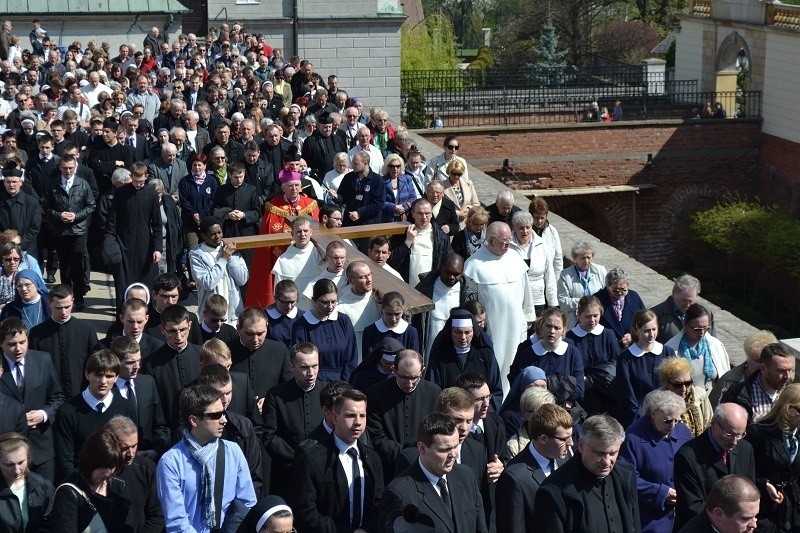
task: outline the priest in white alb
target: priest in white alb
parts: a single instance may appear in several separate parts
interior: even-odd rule
[[[508,253],[512,232],[508,225],[502,222],[494,222],[488,226],[486,243],[465,262],[464,274],[476,282],[478,289],[478,300],[485,306],[487,313],[487,330],[491,335],[494,345],[494,350],[501,373],[504,395],[508,393],[509,385],[506,379],[518,345],[526,339],[528,326],[534,322],[536,317],[527,274],[528,267],[518,253]]]
[[[358,260],[350,263],[345,270],[348,285],[339,295],[338,311],[347,315],[351,320],[356,335],[359,363],[361,359],[363,339],[363,333],[366,328],[380,318],[380,310],[373,291],[372,275],[370,267],[363,261]]]
[[[276,262],[272,270],[273,278],[275,284],[283,280],[293,280],[298,287],[305,287],[307,283],[317,277],[324,267],[321,265],[322,257],[311,239],[313,232],[310,219],[304,216],[298,216],[292,223],[292,234],[294,241],[281,255]]]

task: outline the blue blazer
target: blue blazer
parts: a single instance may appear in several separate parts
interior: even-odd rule
[[[383,177],[386,191],[384,204],[382,214],[381,222],[386,222],[399,221],[401,217],[394,214],[395,205],[402,204],[407,215],[410,211],[411,204],[416,198],[416,193],[410,176],[404,174],[399,176],[398,181],[397,198],[395,198],[395,194],[391,186],[391,181],[388,175]]]
[[[195,228],[198,226],[193,219],[193,214],[198,213],[201,219],[213,215],[213,200],[218,186],[216,180],[212,174],[207,172],[205,180],[202,186],[198,187],[194,182],[194,177],[190,174],[184,177],[179,184],[179,195],[182,221],[184,225],[184,229]]]
[[[385,185],[382,177],[371,171],[362,181],[354,171],[345,175],[338,190],[339,201],[344,206],[343,219],[343,226],[352,226],[379,223],[385,200]],[[352,211],[357,211],[359,215],[358,221],[352,222],[347,213]]]
[[[614,310],[612,301],[605,286],[594,294],[600,301],[603,305],[604,311],[600,319],[600,323],[613,331],[618,340],[631,331],[633,316],[637,310],[645,309],[645,305],[639,295],[633,290],[629,290],[624,299],[625,301],[621,320],[617,319],[617,316]]]

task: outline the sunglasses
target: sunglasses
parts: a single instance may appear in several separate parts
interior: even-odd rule
[[[219,420],[225,415],[225,411],[215,411],[217,412],[203,413],[199,413],[195,415],[199,418],[204,419],[215,420]]]
[[[670,385],[676,388],[685,387],[691,387],[693,384],[693,380],[689,380],[685,381],[681,381],[677,382],[669,381]]]
[[[458,145],[447,145],[446,148],[450,150],[455,151],[459,150],[460,146]]]

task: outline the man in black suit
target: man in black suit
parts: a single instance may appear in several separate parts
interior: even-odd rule
[[[149,311],[146,333],[162,341],[166,340],[161,329],[161,313],[168,306],[177,304],[181,297],[180,293],[181,281],[175,274],[169,273],[162,273],[157,276],[153,282],[152,289],[151,305]],[[191,327],[189,342],[198,346],[203,343],[202,335],[196,314],[192,313],[190,317]]]
[[[190,78],[184,93],[184,99],[186,102],[187,108],[187,112],[195,110],[198,103],[208,100],[209,93],[202,89],[202,80],[201,75],[193,74]]]
[[[366,429],[367,398],[362,392],[352,389],[343,392],[334,407],[334,431],[330,438],[298,449],[290,481],[290,503],[295,513],[296,525],[300,531],[313,531],[317,533],[333,533],[341,531],[352,531],[356,533],[379,530],[378,507],[384,487],[382,468],[378,455],[371,447],[359,442],[359,438]]]
[[[148,179],[160,179],[164,185],[164,193],[169,195],[176,199],[178,198],[178,194],[179,182],[189,173],[185,162],[177,158],[177,147],[171,143],[167,143],[161,146],[160,156],[156,157],[154,153],[152,161],[148,165]]]
[[[502,464],[499,459],[499,455],[505,446],[507,440],[504,421],[496,412],[500,408],[492,402],[496,397],[492,395],[486,379],[483,375],[476,372],[463,372],[456,380],[454,385],[462,388],[470,393],[475,403],[475,415],[471,432],[471,436],[486,446],[488,455],[487,459],[490,463],[494,462],[499,469],[494,469],[494,474],[490,472],[489,478],[495,481],[502,471]]]
[[[100,349],[110,349],[112,341],[120,335],[130,337],[138,343],[142,359],[145,360],[163,345],[163,341],[144,332],[148,321],[148,308],[144,300],[137,298],[130,298],[123,303],[119,315],[120,323],[115,324],[110,327],[105,338],[99,344]]]
[[[134,531],[145,533],[160,533],[164,527],[164,518],[160,502],[156,492],[155,474],[156,468],[154,463],[149,459],[137,453],[139,445],[139,438],[136,424],[129,418],[119,415],[112,418],[106,425],[118,438],[122,451],[122,465],[115,475],[125,481],[132,499],[129,516]]]
[[[292,378],[289,362],[289,352],[286,346],[267,338],[267,318],[263,310],[253,307],[245,309],[240,315],[237,325],[240,341],[231,346],[232,362],[231,370],[244,373],[248,376],[253,391],[259,402],[259,410],[262,410],[263,400],[269,390],[277,384]]]
[[[343,227],[370,224],[379,222],[381,212],[385,198],[385,185],[382,177],[372,172],[369,166],[370,158],[368,154],[362,151],[355,154],[352,159],[353,171],[345,175],[337,192],[340,204],[344,205],[343,220]]]
[[[521,210],[520,208],[514,205],[514,197],[512,192],[508,189],[504,189],[497,194],[495,203],[491,204],[486,208],[489,215],[489,223],[499,221],[504,222],[512,228],[512,220],[513,214]]]
[[[68,399],[58,408],[53,425],[53,433],[56,461],[56,480],[63,480],[77,468],[79,454],[84,443],[91,434],[100,429],[114,416],[121,415],[134,419],[136,415],[135,406],[120,395],[115,388],[120,366],[119,358],[109,350],[99,350],[90,355],[86,362],[85,377],[88,385],[83,391]]]
[[[688,442],[676,453],[674,471],[675,487],[677,494],[675,521],[675,530],[679,530],[694,517],[704,513],[706,498],[716,482],[728,474],[739,474],[755,482],[755,463],[753,449],[750,443],[743,439],[748,421],[748,414],[744,407],[733,403],[722,403],[715,409],[709,429]]]
[[[202,153],[209,157],[210,152],[214,147],[219,146],[224,150],[226,155],[228,164],[235,163],[242,163],[244,160],[244,148],[241,143],[231,138],[231,127],[224,121],[218,123],[215,128],[214,137],[202,150]]]
[[[186,103],[178,97],[171,100],[167,111],[158,114],[153,121],[153,129],[157,132],[158,130],[163,128],[168,130],[168,131],[175,127],[182,127],[182,117],[186,109]]]
[[[274,174],[274,180],[277,183],[279,173],[284,167],[290,152],[297,151],[290,141],[282,138],[280,126],[273,124],[265,129],[262,133],[264,140],[259,146],[261,154],[260,157],[272,166]]]
[[[264,428],[264,444],[272,460],[271,486],[274,494],[288,496],[286,483],[282,483],[290,474],[297,446],[322,422],[323,416],[320,404],[320,394],[321,386],[317,379],[319,368],[319,351],[311,342],[299,342],[290,348],[290,368],[294,378],[277,385],[268,392],[263,410]]]
[[[3,189],[0,193],[0,231],[11,229],[16,229],[22,239],[21,250],[34,250],[41,227],[41,209],[37,199],[22,190],[22,169],[4,169],[3,174]]]
[[[322,112],[317,117],[318,124],[315,132],[304,141],[302,149],[302,156],[308,164],[320,182],[329,171],[333,169],[333,159],[336,153],[347,151],[345,139],[338,135],[333,135],[333,120],[329,112]]]
[[[146,163],[151,158],[150,146],[145,137],[137,132],[139,125],[139,118],[129,112],[122,114],[120,128],[122,128],[124,135],[123,143],[133,151],[133,161]],[[151,155],[156,158],[156,153]]]
[[[456,459],[459,452],[459,432],[453,419],[444,413],[436,412],[430,414],[420,423],[417,446],[419,459],[389,484],[381,500],[379,523],[381,530],[391,531],[393,522],[410,506],[415,507],[421,516],[433,523],[436,533],[454,532],[458,533],[487,532],[483,504],[474,475],[468,467],[457,463]]]
[[[258,205],[260,210],[263,210],[264,203],[278,193],[280,189],[280,185],[277,178],[277,173],[271,163],[261,157],[261,153],[258,143],[251,141],[244,145],[244,157],[245,183],[252,185],[258,190]],[[218,190],[217,196],[221,195]]]
[[[208,341],[212,339],[218,339],[228,346],[230,346],[239,341],[239,335],[235,327],[227,323],[228,309],[228,303],[224,296],[217,294],[212,294],[206,299],[202,313],[203,318],[200,322],[200,328],[203,341],[203,345]],[[231,365],[229,357],[227,366]],[[230,355],[230,350],[228,347],[228,355]]]
[[[452,237],[455,233],[459,231],[459,225],[457,209],[453,201],[448,198],[444,195],[444,187],[441,182],[434,180],[427,185],[425,196],[432,206],[433,222],[446,234]]]
[[[231,372],[232,360],[229,345],[239,342],[238,333],[233,329],[236,336],[231,342],[225,341],[218,338],[210,339],[202,344],[199,351],[199,361],[201,373],[205,367],[213,365],[222,365],[230,376],[232,386],[231,397],[226,400],[226,411],[235,413],[251,420],[258,434],[262,435],[262,419],[255,405],[254,395],[247,375],[241,372],[235,371]]]
[[[395,466],[399,456],[404,447],[416,442],[419,423],[431,412],[435,409],[441,389],[438,385],[423,379],[425,369],[422,356],[413,350],[401,350],[395,358],[395,369],[394,376],[373,386],[367,391],[368,403],[368,429],[371,440],[384,465],[385,478],[389,480],[389,474],[395,472]]]
[[[56,412],[64,400],[55,368],[49,355],[45,352],[28,349],[28,332],[20,319],[10,318],[0,322],[0,345],[3,351],[2,372],[0,379],[0,393],[23,405],[25,410],[30,448],[32,455],[31,470],[52,482],[54,481],[54,450],[52,425]]]
[[[170,432],[166,422],[163,409],[155,382],[152,376],[140,373],[142,356],[139,345],[131,336],[121,336],[116,338],[111,342],[110,349],[121,361],[120,371],[116,384],[122,396],[132,403],[137,414],[135,419],[140,437],[138,444],[142,455],[155,462],[170,446]]]
[[[757,518],[760,507],[760,494],[756,485],[746,477],[737,475],[728,475],[719,480],[714,486],[708,496],[705,507],[705,512],[696,516],[677,532],[681,533],[731,533],[752,532],[756,530]]]
[[[174,412],[173,406],[178,406],[176,398],[180,391],[191,384],[199,375],[199,347],[188,341],[191,327],[190,314],[186,308],[180,305],[172,305],[165,308],[161,314],[161,329],[166,341],[164,345],[150,355],[144,362],[144,372],[150,375],[154,378],[165,417],[167,423],[173,431],[177,429],[179,418],[178,412]]]
[[[548,404],[542,406],[532,417],[528,425],[528,430],[531,437],[530,445],[524,449],[508,463],[497,481],[495,494],[497,530],[506,533],[524,533],[537,529],[533,517],[535,495],[542,483],[559,467],[564,463],[572,445],[573,422],[570,414],[560,406]]]
[[[133,150],[118,142],[117,134],[118,124],[114,119],[106,119],[103,124],[101,137],[89,148],[88,165],[93,170],[101,194],[111,189],[111,176],[114,170],[121,167],[130,169],[135,161],[133,157]]]
[[[630,464],[617,461],[620,448],[625,437],[624,429],[617,421],[607,415],[594,415],[582,424],[577,453],[547,478],[536,493],[533,520],[539,531],[593,531],[599,533],[631,532],[640,530],[640,520],[635,470]]]
[[[344,391],[354,388],[348,382],[341,380],[326,383],[320,392],[320,404],[323,416],[321,423],[311,431],[304,442],[310,445],[314,442],[320,442],[324,441],[330,436],[333,431],[334,419],[334,406],[336,401]],[[368,432],[363,432],[361,438],[362,442],[368,443]]]
[[[95,350],[98,343],[94,327],[88,322],[73,316],[73,292],[69,286],[61,284],[50,288],[49,301],[50,317],[31,329],[29,339],[31,348],[49,353],[60,377],[60,385],[66,397],[72,397],[80,392],[82,383],[86,358]]]

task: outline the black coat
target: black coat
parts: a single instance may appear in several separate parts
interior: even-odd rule
[[[38,235],[41,228],[41,211],[39,201],[28,193],[21,192],[14,197],[9,196],[4,187],[0,191],[0,231],[11,229],[16,229],[22,238],[21,249],[26,250],[35,250]]]
[[[132,500],[132,508],[129,516],[133,527],[133,531],[137,533],[161,533],[164,527],[164,519],[161,505],[156,493],[156,465],[148,459],[136,456],[131,465],[124,465],[116,475],[126,483]]]
[[[76,177],[68,193],[61,185],[60,178],[49,182],[44,189],[43,208],[49,219],[50,231],[56,236],[66,236],[85,235],[88,231],[91,217],[96,207],[95,199],[91,188],[87,182]],[[65,210],[75,214],[75,220],[71,223],[62,222],[60,216]]]
[[[402,515],[406,506],[411,505],[418,507],[421,516],[427,517],[434,524],[435,533],[467,532],[488,533],[482,500],[474,474],[467,466],[456,464],[446,477],[453,513],[448,512],[444,502],[420,468],[419,462],[415,462],[406,470],[389,484],[382,496],[379,522],[381,531],[391,531],[394,520]]]
[[[585,472],[579,452],[548,477],[536,493],[533,518],[538,530],[554,533],[568,532],[581,533],[594,533],[597,522],[601,517],[590,515],[584,505],[586,494],[592,487]],[[635,533],[641,530],[636,483],[636,472],[631,465],[618,460],[607,478],[613,485],[622,524],[620,530],[629,533]]]
[[[90,149],[87,163],[94,173],[101,194],[112,188],[111,176],[117,167],[116,162],[118,160],[124,162],[123,168],[130,168],[135,161],[132,149],[119,143],[115,144],[113,147],[108,145],[100,139]]]
[[[267,338],[258,350],[251,351],[240,342],[230,346],[232,354],[232,366],[230,370],[243,373],[248,376],[253,393],[260,398],[266,397],[268,391],[279,383],[291,379],[292,375],[289,365],[289,354],[287,346]]]
[[[29,156],[25,166],[25,183],[30,184],[38,197],[43,197],[45,193],[46,188],[50,181],[50,176],[54,169],[58,168],[60,160],[58,156],[52,155],[45,164],[41,159],[38,153],[34,153]]]
[[[370,388],[367,392],[367,428],[374,447],[383,462],[387,479],[395,470],[395,463],[404,447],[417,442],[419,423],[430,413],[435,410],[441,388],[436,384],[426,381],[420,381],[414,391],[407,395],[398,387],[396,379],[390,378]]]
[[[134,533],[132,506],[133,501],[128,485],[118,478],[111,478],[108,483],[107,495],[103,496],[93,492],[77,471],[68,476],[65,480],[78,486],[88,497],[99,514],[109,532],[120,533]],[[50,520],[52,524],[57,524],[58,532],[71,533],[79,533],[85,530],[91,521],[93,513],[83,497],[70,487],[62,487],[56,491]]]
[[[432,221],[441,228],[449,227],[448,235],[453,235],[459,231],[459,224],[457,208],[454,202],[445,196],[443,196],[441,200],[441,206],[438,214]]]
[[[56,412],[64,401],[64,396],[61,389],[56,371],[49,355],[45,352],[28,349],[24,362],[24,394],[20,393],[5,357],[2,357],[3,374],[0,378],[0,393],[7,395],[13,401],[23,404],[25,411],[42,410],[47,414],[47,421],[28,431],[29,446],[33,457],[32,463],[37,466],[54,458],[55,454],[54,450],[52,424],[55,419]]]
[[[391,236],[390,245],[392,252],[388,262],[403,278],[409,284],[415,285],[422,280],[409,280],[409,274],[411,250],[406,244],[405,240],[406,238],[405,234]],[[453,251],[448,236],[437,226],[433,224],[432,236],[433,252],[432,257],[431,272],[439,272],[440,265],[445,256]]]
[[[800,453],[791,461],[780,427],[775,424],[765,425],[756,422],[748,428],[747,441],[751,443],[755,460],[756,483],[761,493],[761,500],[758,517],[758,531],[778,531],[787,532],[800,530]],[[767,480],[773,485],[786,484],[784,488],[776,487],[784,494],[784,502],[778,506],[767,494],[766,489]]]
[[[227,410],[226,415],[228,422],[225,427],[223,433],[222,438],[228,440],[237,444],[241,450],[247,462],[256,497],[259,498],[262,494],[264,485],[264,481],[262,477],[262,448],[260,440],[252,422],[244,416],[234,412]]]
[[[0,413],[4,413],[0,420],[0,435],[11,432],[16,432],[24,436],[28,434],[28,428],[26,418],[26,411],[23,404],[16,401],[9,396],[0,393]]]
[[[251,165],[244,163],[245,171],[245,183],[255,187],[257,190],[257,201],[256,205],[259,211],[259,215],[263,211],[265,202],[280,192],[280,184],[278,181],[274,167],[266,160],[259,158],[255,164]],[[257,223],[255,228],[258,229]]]
[[[162,406],[171,406],[176,405],[176,398],[180,391],[199,377],[199,350],[197,345],[189,343],[185,349],[179,353],[167,344],[163,345],[149,356],[143,363],[142,371],[150,375],[154,378]],[[169,423],[179,418],[173,413],[165,413],[165,420]],[[175,431],[177,424],[173,423],[171,429]]]
[[[217,146],[222,147],[227,157],[227,164],[236,163],[244,163],[244,148],[242,144],[230,138],[227,145],[221,145],[216,139],[212,139],[207,145],[202,148],[202,153],[208,156],[213,148]]]
[[[333,167],[333,159],[336,153],[347,151],[346,142],[341,137],[332,134],[327,137],[322,136],[319,131],[315,131],[311,136],[307,137],[303,144],[302,151],[302,156],[316,175],[319,182]]]
[[[213,216],[222,221],[223,236],[227,238],[234,237],[254,235],[258,233],[263,204],[259,204],[258,188],[248,183],[243,183],[237,189],[229,181],[217,189],[213,201]],[[245,219],[237,221],[227,219],[228,215],[236,209],[245,213]]]
[[[347,478],[338,458],[339,452],[332,435],[322,441],[298,448],[290,481],[290,498],[288,502],[294,511],[295,525],[299,531],[305,531],[317,533],[339,533],[351,531]],[[369,531],[378,531],[378,508],[384,488],[382,468],[377,452],[358,441],[357,445],[364,472],[364,487],[363,528]]]
[[[94,173],[91,168],[82,164],[78,164],[74,176],[80,178],[88,183],[95,199],[96,204],[99,198],[99,191],[96,179]],[[53,169],[50,175],[50,181],[61,178],[61,172],[59,167]]]
[[[717,481],[726,475],[733,474],[743,475],[755,483],[756,477],[755,460],[751,444],[746,440],[742,440],[730,451],[728,465],[725,466],[718,452],[714,449],[709,435],[710,429],[706,431],[688,442],[679,449],[675,456],[674,478],[677,497],[674,529],[678,530],[696,515],[705,513],[706,498]]]
[[[49,530],[44,518],[49,515],[53,501],[53,487],[51,483],[34,472],[29,472],[26,481],[27,504],[28,510],[28,522],[26,528],[22,529],[22,518],[20,512],[20,503],[17,497],[12,492],[2,477],[0,477],[0,529],[5,533],[38,533]]]
[[[261,158],[271,165],[273,169],[275,182],[277,183],[279,173],[282,169],[290,153],[296,152],[296,147],[288,140],[281,138],[278,145],[274,147],[271,146],[265,141],[260,144]],[[267,196],[266,199],[272,198]]]
[[[98,343],[97,336],[93,326],[88,322],[72,316],[66,323],[60,324],[50,319],[32,328],[29,334],[29,344],[31,348],[47,352],[51,356],[53,363],[60,378],[60,384],[65,397],[71,397],[81,392],[84,378],[84,364],[87,357],[95,350]]]
[[[162,406],[156,383],[152,376],[145,374],[139,374],[134,380],[134,384],[136,397],[135,408],[137,415],[136,422],[139,432],[139,450],[155,450],[160,456],[171,446],[170,433],[164,407]]]

